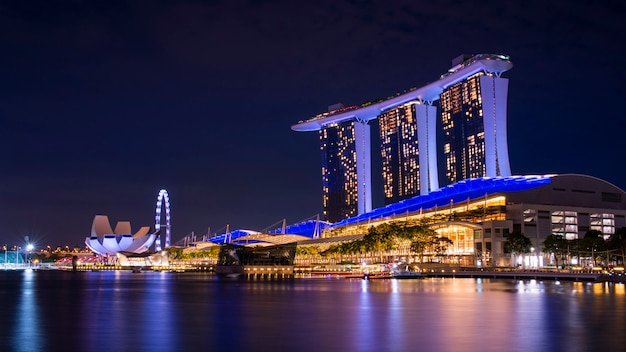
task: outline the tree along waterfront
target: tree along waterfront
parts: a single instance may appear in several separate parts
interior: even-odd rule
[[[373,263],[387,263],[393,261],[405,261],[419,263],[442,263],[460,266],[474,266],[473,263],[464,262],[459,256],[448,254],[453,241],[431,229],[427,224],[405,223],[394,222],[369,227],[363,236],[347,236],[334,242],[330,241],[322,244],[309,245],[305,243],[299,243],[296,252],[295,265],[327,265]],[[532,248],[530,239],[520,232],[509,233],[506,237],[505,252],[511,256],[510,267],[518,267],[516,259],[535,251],[544,253],[548,261],[547,266],[555,268],[570,266],[582,266],[581,270],[601,265],[607,267],[624,264],[625,229],[621,229],[613,235],[605,237],[596,231],[589,231],[584,238],[576,240],[567,240],[557,235],[550,235],[543,243],[543,248],[539,249]],[[174,261],[215,263],[220,246],[215,245],[204,248],[170,248],[170,258]],[[573,261],[577,265],[570,265]]]

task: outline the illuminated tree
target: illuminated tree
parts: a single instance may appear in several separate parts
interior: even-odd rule
[[[622,227],[621,229],[617,230],[614,234],[610,236],[607,242],[607,248],[614,253],[617,257],[621,258],[621,264],[624,264],[624,257],[626,250],[626,228]],[[618,264],[619,260],[618,258]]]
[[[568,249],[568,241],[561,235],[550,234],[543,243],[542,252],[551,254],[555,254],[556,265],[559,266],[559,256],[562,261],[564,256],[567,255]]]
[[[526,254],[530,252],[532,247],[532,241],[522,233],[517,231],[513,232],[509,233],[506,237],[507,240],[504,242],[505,248],[505,252],[511,253],[514,264],[515,262],[514,258],[520,255]]]
[[[424,225],[415,225],[411,226],[393,223],[389,224],[384,224],[369,228],[368,233],[361,239],[348,242],[333,246],[321,254],[365,254],[367,253],[376,254],[382,262],[384,253],[400,248],[406,248],[415,253],[422,255],[428,247],[432,243],[432,239],[437,237],[436,232]]]

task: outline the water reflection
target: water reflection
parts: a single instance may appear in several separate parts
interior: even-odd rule
[[[0,350],[38,351],[53,346],[63,346],[64,351],[111,350],[190,351],[223,350],[372,351],[403,351],[418,350],[441,351],[546,351],[620,350],[626,342],[623,332],[626,327],[626,296],[624,284],[474,279],[373,280],[323,279],[265,280],[221,280],[206,274],[102,272],[69,273],[58,272],[0,272],[0,297],[5,303],[4,320],[0,320],[0,330],[9,333],[8,339],[0,339]]]
[[[361,280],[361,291],[356,302],[356,311],[354,327],[356,332],[352,337],[352,341],[351,345],[357,349],[362,350],[368,346],[372,346],[378,334],[382,335],[382,332],[378,332],[374,329],[376,325],[374,321],[377,314],[373,311],[377,308],[372,305],[372,298],[369,293],[371,289],[372,283],[370,280]]]
[[[42,331],[39,325],[39,310],[37,301],[35,273],[33,270],[24,270],[22,273],[22,285],[19,294],[19,300],[17,306],[14,330],[12,334],[12,345],[22,351],[39,351],[43,350],[41,335]]]
[[[116,350],[120,344],[120,336],[128,346],[134,346],[153,351],[168,351],[175,350],[180,344],[179,322],[177,318],[172,312],[176,303],[172,287],[174,283],[165,273],[157,273],[145,275],[140,273],[108,272],[101,273],[84,273],[88,282],[96,284],[85,290],[88,294],[80,298],[82,315],[80,319],[81,323],[80,331],[83,335],[80,340],[81,344],[81,350]]]

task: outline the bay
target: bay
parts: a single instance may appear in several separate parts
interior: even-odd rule
[[[625,284],[526,280],[431,278],[412,280],[368,280],[327,277],[265,280],[224,279],[205,273],[144,272],[138,273],[119,271],[86,272],[41,271],[0,271],[0,351],[309,351],[613,351],[626,349],[626,291]]]

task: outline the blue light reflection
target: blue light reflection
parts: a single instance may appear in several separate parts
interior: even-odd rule
[[[19,299],[16,319],[17,319],[16,329],[14,334],[12,334],[13,338],[12,345],[22,351],[42,351],[44,347],[41,342],[41,328],[39,325],[39,307],[37,301],[36,288],[36,273],[32,270],[23,270],[23,277],[21,289],[19,293],[20,297]]]

